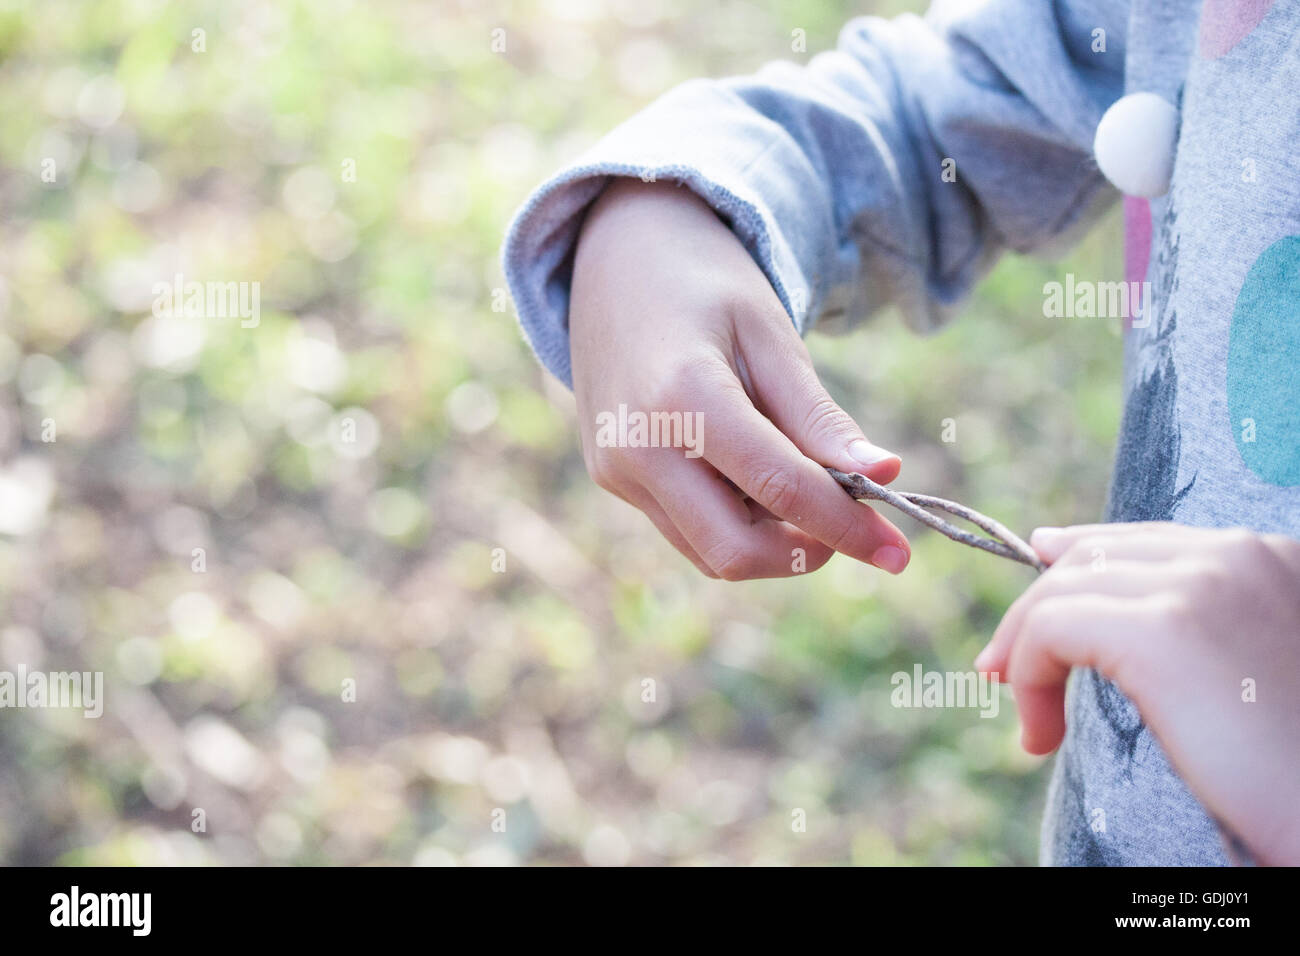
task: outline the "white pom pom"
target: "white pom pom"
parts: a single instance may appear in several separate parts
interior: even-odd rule
[[[1172,175],[1178,129],[1178,111],[1173,105],[1154,93],[1142,92],[1121,97],[1106,111],[1097,127],[1094,144],[1094,153],[1098,166],[1110,182],[1127,195],[1148,198],[1159,197],[1168,191]]]

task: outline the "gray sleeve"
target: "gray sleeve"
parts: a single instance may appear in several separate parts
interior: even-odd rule
[[[911,326],[925,331],[940,324],[1003,250],[1043,250],[1068,240],[1115,196],[1090,157],[1093,134],[1102,111],[1122,93],[1126,0],[989,0],[983,3],[938,4],[925,17],[859,18],[843,28],[836,50],[815,56],[806,66],[774,62],[750,77],[684,83],[606,136],[589,152],[537,189],[516,215],[504,242],[504,267],[522,325],[541,361],[564,382],[570,382],[567,318],[573,251],[584,213],[612,175],[676,182],[696,192],[728,222],[764,272],[801,333],[821,318],[855,322],[890,301],[898,305]]]

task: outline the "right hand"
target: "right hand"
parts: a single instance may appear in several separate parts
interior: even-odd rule
[[[588,213],[576,250],[569,321],[573,378],[585,463],[596,483],[644,512],[666,538],[708,576],[734,580],[785,576],[822,566],[836,550],[897,574],[911,557],[907,539],[891,522],[848,496],[822,466],[862,473],[881,483],[894,480],[902,464],[897,455],[872,445],[821,385],[808,352],[767,279],[740,242],[705,203],[684,187],[619,179],[610,185]],[[702,457],[688,457],[682,447],[598,447],[598,414],[616,414],[621,403],[631,411],[699,414]]]

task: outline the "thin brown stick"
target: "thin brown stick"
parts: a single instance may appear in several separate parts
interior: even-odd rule
[[[999,522],[963,505],[933,496],[893,491],[860,474],[843,472],[827,467],[828,472],[853,498],[877,500],[887,503],[955,541],[1032,567],[1041,573],[1046,567],[1029,545]],[[966,531],[931,513],[927,508],[942,511],[970,522],[992,537],[985,537]]]

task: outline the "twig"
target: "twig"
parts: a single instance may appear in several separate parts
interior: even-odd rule
[[[1028,544],[1000,523],[963,505],[933,496],[893,491],[860,474],[845,473],[828,467],[827,472],[854,498],[883,501],[943,534],[953,540],[1032,567],[1041,573],[1047,567]],[[991,536],[987,538],[964,530],[932,514],[927,508],[942,511],[970,522]]]

